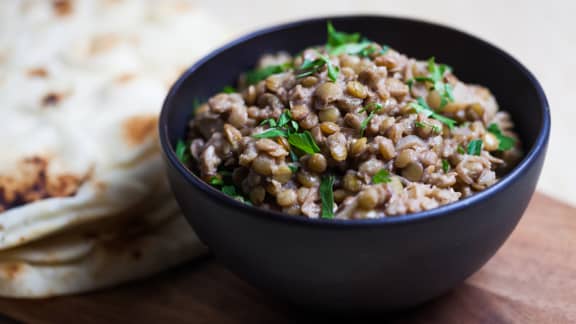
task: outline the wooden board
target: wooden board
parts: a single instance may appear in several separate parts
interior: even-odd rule
[[[412,323],[576,323],[576,209],[556,201],[541,194],[536,194],[520,224],[505,245],[489,263],[450,294],[421,307],[399,314],[381,314],[379,322]],[[335,321],[325,314],[309,314],[279,303],[241,281],[210,258],[206,258],[147,280],[104,291],[83,295],[35,301],[0,299],[0,313],[12,319],[33,323],[274,323]],[[358,323],[362,314],[355,314],[348,322]],[[372,321],[376,315],[370,314]]]

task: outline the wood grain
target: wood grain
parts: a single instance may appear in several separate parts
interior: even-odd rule
[[[393,314],[368,315],[352,314],[347,318],[340,315],[336,318],[323,314],[311,314],[279,303],[244,283],[211,259],[200,260],[148,280],[122,286],[117,288],[89,294],[35,301],[0,299],[0,313],[17,320],[33,323],[253,323],[284,323],[301,322],[318,323],[319,319],[334,322],[446,323],[576,323],[576,209],[556,201],[541,194],[536,194],[521,222],[509,240],[491,261],[459,287],[444,297],[409,311]]]

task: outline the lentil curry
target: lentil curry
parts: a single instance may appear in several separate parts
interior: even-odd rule
[[[260,207],[313,218],[361,219],[394,216],[426,210],[453,202],[483,190],[492,185],[523,156],[509,114],[499,110],[496,100],[487,88],[459,81],[449,66],[435,62],[434,58],[424,61],[413,59],[388,47],[363,38],[357,33],[338,32],[328,22],[328,39],[325,45],[308,48],[293,56],[283,52],[265,55],[259,60],[256,69],[239,76],[238,89],[228,86],[197,108],[191,121],[187,138],[179,142],[176,150],[180,160],[197,173],[208,183],[238,200]]]

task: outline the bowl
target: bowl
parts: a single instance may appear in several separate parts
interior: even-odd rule
[[[173,86],[164,103],[159,123],[161,144],[171,187],[184,214],[198,235],[220,262],[246,281],[285,301],[318,309],[356,310],[361,309],[383,311],[406,308],[422,303],[447,292],[482,267],[504,242],[518,223],[534,191],[545,156],[550,127],[549,107],[541,86],[531,73],[513,57],[489,43],[455,29],[417,20],[379,16],[346,16],[309,19],[263,29],[241,37],[208,54],[185,72]],[[519,164],[496,184],[486,190],[457,202],[427,211],[395,217],[359,220],[328,220],[291,216],[246,205],[230,198],[208,185],[179,162],[174,151],[176,141],[184,137],[194,98],[206,99],[225,85],[234,84],[238,75],[252,68],[261,54],[285,50],[294,54],[306,46],[325,43],[327,20],[331,20],[338,30],[361,33],[370,39],[390,46],[413,57],[425,59],[434,55],[438,61],[449,63],[462,80],[484,85],[492,90],[501,107],[512,115],[526,154]]]

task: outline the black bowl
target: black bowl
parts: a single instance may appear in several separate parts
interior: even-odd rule
[[[201,239],[221,262],[246,281],[292,303],[322,308],[387,310],[404,308],[418,304],[447,292],[480,268],[498,249],[516,226],[534,191],[545,156],[550,127],[549,109],[543,90],[531,73],[507,53],[477,38],[451,28],[415,20],[377,16],[352,16],[311,19],[267,28],[242,37],[214,51],[192,66],[173,86],[164,104],[160,120],[160,137],[172,189],[185,215]],[[235,201],[205,183],[179,162],[173,149],[177,140],[184,137],[194,98],[207,98],[228,84],[233,84],[239,74],[251,68],[261,54],[283,50],[295,53],[308,46],[325,43],[328,18],[340,30],[360,33],[372,40],[383,43],[411,56],[423,59],[433,56],[451,65],[462,80],[485,85],[493,91],[502,109],[510,111],[527,154],[518,165],[497,184],[476,195],[436,209],[398,217],[366,220],[329,220],[290,216],[253,207]]]

